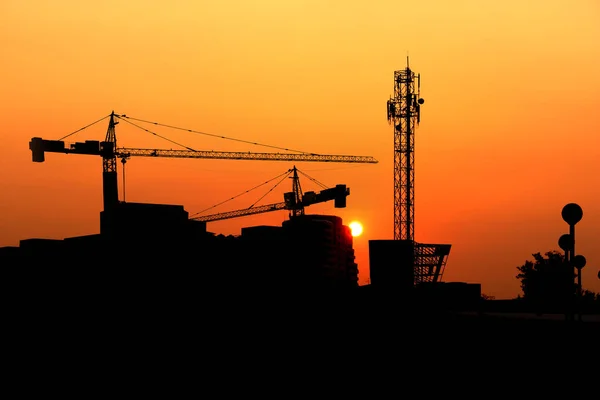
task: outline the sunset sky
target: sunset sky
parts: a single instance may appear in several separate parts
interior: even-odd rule
[[[147,1],[3,0],[0,4],[0,47],[2,141],[0,148],[0,246],[17,246],[20,240],[30,238],[59,238],[98,233],[102,203],[101,158],[92,156],[47,154],[45,163],[33,163],[28,145],[31,138],[58,139],[114,112],[136,118],[266,145],[323,154],[366,155],[378,158],[379,164],[297,163],[296,168],[325,185],[347,184],[351,192],[345,209],[337,209],[329,202],[308,207],[305,212],[341,215],[346,224],[356,219],[364,225],[364,233],[354,239],[361,285],[369,280],[368,240],[393,238],[393,129],[386,120],[386,103],[393,91],[393,72],[405,67],[408,54],[411,68],[421,74],[422,117],[416,133],[415,238],[420,243],[450,243],[452,247],[443,280],[481,283],[483,293],[498,298],[515,298],[520,292],[516,268],[537,253],[558,249],[558,238],[569,230],[561,215],[562,206],[573,201],[583,208],[583,219],[576,226],[576,251],[588,260],[583,272],[583,287],[600,293],[600,174],[600,3],[596,0],[513,0],[337,1],[319,0]],[[126,201],[183,205],[190,214],[202,211],[263,183],[293,167],[288,162],[133,158],[126,165]],[[269,152],[272,148],[143,124],[139,126],[198,150]],[[289,217],[285,211],[208,223],[212,232],[238,235],[243,226],[280,224]],[[117,126],[118,145],[128,147],[177,148],[174,144],[123,122]],[[270,185],[212,209],[211,213],[250,207],[274,185]],[[103,140],[108,124],[106,119],[68,138],[74,141]],[[291,182],[284,182],[256,205],[283,201],[283,192],[291,190]],[[301,175],[304,191],[323,189]]]

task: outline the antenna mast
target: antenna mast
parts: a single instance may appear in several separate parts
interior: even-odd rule
[[[416,74],[410,69],[407,55],[407,65],[405,69],[394,71],[394,93],[387,103],[387,115],[388,121],[394,128],[394,240],[414,240],[414,135],[416,128],[420,121],[420,105],[425,102],[420,96],[420,74]]]

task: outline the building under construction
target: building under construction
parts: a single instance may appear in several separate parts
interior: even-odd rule
[[[118,148],[115,127],[120,122],[150,122],[111,112],[105,141],[89,141],[67,144],[62,139],[49,141],[35,136],[29,144],[33,162],[44,162],[46,153],[76,154],[98,156],[102,159],[102,176],[104,209],[100,214],[100,234],[56,240],[31,239],[21,241],[20,247],[0,249],[3,264],[23,268],[46,268],[45,278],[60,278],[59,282],[86,282],[86,287],[122,288],[122,293],[149,290],[155,292],[181,292],[260,293],[330,293],[358,287],[358,273],[350,230],[338,216],[306,215],[303,207],[332,199],[337,207],[345,207],[349,190],[343,184],[320,192],[301,193],[296,168],[291,169],[294,173],[292,191],[284,194],[284,202],[201,217],[191,217],[183,206],[158,204],[129,203],[118,199],[117,159],[124,165],[131,157],[163,157],[176,158],[356,163],[378,163],[373,157],[306,153],[269,153],[202,151],[187,147],[182,150]],[[416,287],[433,298],[438,292],[451,245],[418,243],[414,235],[414,167],[415,131],[420,121],[420,108],[424,102],[420,95],[420,76],[407,67],[394,72],[394,94],[387,102],[388,121],[394,126],[394,240],[373,240],[369,241],[370,287],[380,292],[413,294]],[[258,226],[243,228],[240,236],[224,236],[207,231],[207,222],[257,213],[286,209],[291,217],[280,226]]]
[[[0,247],[0,259],[5,273],[9,271],[24,273],[32,278],[42,272],[42,284],[50,286],[61,284],[94,286],[96,289],[122,287],[134,292],[150,285],[159,292],[168,291],[170,287],[198,291],[209,290],[246,292],[259,291],[304,291],[344,289],[358,287],[358,270],[354,255],[352,236],[340,217],[328,215],[302,215],[289,219],[280,226],[256,226],[243,228],[239,236],[221,235],[206,231],[206,222],[190,220],[183,206],[155,204],[123,203],[116,207],[119,229],[92,235],[66,238],[61,240],[41,239],[21,240],[19,247]]]
[[[377,163],[372,157],[279,153],[261,153],[117,148],[115,130],[119,116],[112,112],[105,141],[90,141],[68,144],[61,140],[31,139],[30,146],[33,162],[44,162],[46,153],[95,155],[102,158],[102,174],[104,210],[100,212],[100,233],[62,239],[23,239],[19,246],[0,248],[0,260],[5,274],[26,277],[28,286],[37,288],[39,293],[51,290],[94,292],[105,292],[118,297],[175,295],[211,293],[256,295],[263,296],[267,293],[290,294],[328,292],[358,288],[358,272],[350,230],[337,215],[305,215],[305,206],[332,200],[336,208],[345,207],[350,188],[340,184],[319,192],[301,192],[296,166],[287,172],[293,172],[292,192],[284,193],[284,202],[194,218],[180,205],[133,203],[118,199],[117,180],[117,159],[124,161],[132,156],[241,159],[254,160]],[[243,228],[238,236],[216,234],[207,230],[207,222],[276,210],[288,210],[290,218],[280,226],[255,226]]]

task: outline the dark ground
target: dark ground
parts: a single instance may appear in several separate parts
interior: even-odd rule
[[[302,300],[283,292],[249,296],[240,292],[230,294],[171,290],[161,291],[69,290],[64,286],[62,291],[27,292],[9,302],[3,317],[4,344],[3,360],[9,371],[4,379],[18,383],[19,388],[37,387],[45,392],[57,391],[122,393],[125,386],[130,394],[148,393],[156,395],[158,390],[171,397],[185,386],[185,394],[194,393],[233,397],[254,394],[276,398],[330,396],[377,398],[423,391],[430,395],[496,396],[500,390],[510,390],[512,397],[539,395],[540,385],[551,392],[557,387],[554,381],[571,382],[567,376],[597,366],[599,323],[566,323],[562,320],[503,317],[407,304],[399,306],[375,297],[326,296],[313,293]]]
[[[314,362],[321,359],[353,357],[351,364],[366,356],[365,368],[376,359],[396,359],[403,364],[453,360],[472,363],[536,362],[547,357],[589,358],[600,342],[600,321],[566,321],[558,315],[537,315],[529,313],[504,312],[496,306],[492,312],[443,303],[429,304],[405,298],[376,295],[372,292],[303,293],[299,295],[293,291],[214,290],[209,287],[171,286],[154,282],[144,286],[121,285],[75,285],[54,281],[52,285],[18,285],[6,299],[3,321],[5,341],[22,356],[80,357],[121,358],[125,355],[136,354],[138,358],[191,358],[202,364],[210,361],[221,365],[227,361],[260,357],[283,357],[284,361],[309,358]]]

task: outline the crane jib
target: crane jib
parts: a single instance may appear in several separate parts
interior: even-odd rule
[[[243,160],[291,161],[339,162],[344,163],[379,163],[376,159],[370,156],[332,155],[304,153],[267,153],[245,152],[208,151],[131,148],[119,148],[114,151],[114,143],[103,141],[87,141],[68,144],[63,141],[55,140],[46,140],[37,137],[32,139],[29,144],[33,162],[44,162],[44,152],[83,154],[88,155],[98,155],[104,158],[155,157],[184,158],[222,159]]]
[[[180,150],[148,149],[138,148],[118,148],[116,154],[117,156],[126,158],[135,156],[148,157],[194,158],[216,159],[255,160],[284,161],[307,161],[330,162],[355,163],[378,163],[378,161],[370,156],[334,155],[329,155],[305,153],[268,153],[246,152],[208,151]]]

